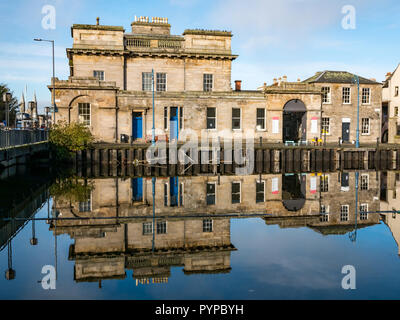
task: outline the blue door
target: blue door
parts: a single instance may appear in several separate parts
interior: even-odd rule
[[[178,206],[178,177],[171,177],[170,180],[170,206],[173,207]]]
[[[143,201],[143,178],[134,178],[131,180],[132,190],[132,201],[137,202]]]
[[[178,108],[176,107],[171,107],[170,110],[170,140],[178,139]]]
[[[132,116],[132,134],[133,140],[143,138],[143,122],[142,115],[143,114],[134,112]]]

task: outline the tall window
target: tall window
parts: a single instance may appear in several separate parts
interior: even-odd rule
[[[349,217],[349,205],[343,205],[341,206],[340,221],[348,221]]]
[[[396,124],[396,135],[400,135],[400,125],[398,124]]]
[[[351,100],[351,94],[350,96],[351,89],[348,87],[344,87],[342,90],[342,98],[343,104],[350,104]]]
[[[321,205],[320,210],[320,222],[328,222],[329,220],[329,210],[325,205]]]
[[[158,221],[156,226],[157,234],[166,234],[167,232],[167,226],[166,221]]]
[[[237,129],[241,129],[241,109],[239,108],[233,108],[232,111],[232,128],[233,130]]]
[[[213,75],[211,74],[204,74],[203,77],[203,91],[209,92],[207,91],[212,91],[213,85]]]
[[[206,190],[206,199],[207,205],[215,205],[216,203],[216,183],[207,183]]]
[[[208,107],[207,110],[207,129],[216,129],[216,108],[214,107]]]
[[[168,187],[168,183],[165,183],[164,186],[164,206],[168,206],[168,192],[169,188]]]
[[[362,118],[362,134],[368,134],[366,135],[370,134],[370,119],[368,118]]]
[[[362,104],[370,104],[370,88],[362,88]]]
[[[92,201],[91,200],[92,196],[91,192],[87,195],[86,200],[87,201],[79,202],[79,212],[83,212],[81,213],[87,212],[91,212],[92,210],[91,205]]]
[[[166,73],[157,73],[156,76],[156,91],[160,92],[162,91],[166,91],[167,76]]]
[[[79,122],[85,125],[86,126],[90,126],[91,122],[91,111],[90,104],[88,103],[79,103],[78,106],[78,114]]]
[[[184,120],[182,119],[184,119],[183,116],[183,107],[179,107],[179,129],[183,129]]]
[[[265,181],[257,181],[256,184],[256,203],[260,203],[265,202]]]
[[[142,75],[142,91],[152,91],[152,73],[150,72],[143,72]]]
[[[330,118],[322,118],[322,134],[330,134]]]
[[[325,104],[330,104],[331,102],[331,91],[330,87],[322,87],[322,102]]]
[[[395,88],[395,96],[398,96],[399,94],[399,88],[397,85]]]
[[[203,232],[213,232],[213,220],[211,219],[204,219],[203,222]]]
[[[104,79],[104,71],[98,70],[97,70],[93,71],[93,73],[94,77],[101,81],[104,81],[105,77]]]
[[[368,204],[360,204],[360,220],[367,220],[368,218]]]
[[[320,191],[323,192],[328,192],[329,190],[329,176],[327,175],[322,175],[320,178]]]
[[[164,129],[167,130],[168,128],[168,107],[164,107]]]
[[[258,108],[257,111],[257,128],[261,129],[259,130],[264,130],[265,128],[265,122],[266,124],[265,115],[265,109],[262,109]]]
[[[237,204],[241,202],[241,183],[239,182],[232,182],[231,188],[232,204]]]
[[[143,234],[144,235],[148,235],[153,233],[153,223],[151,222],[145,222],[147,223],[143,223],[143,228],[142,226]]]
[[[365,174],[361,175],[360,189],[363,190],[368,190],[369,188],[369,176],[368,174]]]
[[[394,116],[397,117],[398,117],[399,113],[398,110],[400,109],[398,107],[394,107]]]

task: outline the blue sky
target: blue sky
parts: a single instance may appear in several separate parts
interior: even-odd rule
[[[393,71],[400,61],[399,47],[400,23],[399,17],[400,2],[395,0],[272,0],[232,0],[228,1],[182,0],[142,1],[132,0],[109,1],[101,0],[16,0],[12,1],[0,0],[0,83],[6,83],[19,98],[26,84],[28,88],[28,100],[32,99],[33,91],[36,91],[39,103],[39,111],[50,102],[50,94],[46,86],[50,83],[51,69],[51,44],[33,42],[33,38],[39,37],[56,40],[56,76],[61,79],[67,79],[69,72],[65,49],[72,46],[70,28],[73,23],[95,24],[97,15],[101,18],[100,24],[124,26],[127,32],[135,16],[149,16],[168,17],[174,34],[181,34],[186,28],[218,29],[229,30],[233,32],[232,51],[240,57],[233,63],[232,80],[243,80],[243,89],[255,89],[265,82],[270,84],[273,78],[287,75],[289,81],[295,81],[299,78],[304,79],[321,70],[345,70],[382,81],[387,71]],[[56,8],[56,30],[46,30],[42,28],[42,7],[50,4]],[[342,8],[345,4],[354,6],[356,15],[356,29],[342,29]]]

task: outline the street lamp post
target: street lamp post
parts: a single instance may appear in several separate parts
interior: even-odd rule
[[[55,53],[55,41],[53,40],[38,39],[34,39],[34,41],[45,42],[51,42],[52,44],[52,67],[53,71],[52,82],[52,99],[53,115],[53,119],[52,124],[55,124],[55,113],[56,109],[55,98]]]
[[[12,93],[7,92],[3,94],[3,101],[5,105],[5,110],[6,132],[5,131],[6,137],[6,147],[9,147],[10,143],[9,132],[9,102],[10,102],[12,97],[11,94]],[[9,158],[9,154],[7,151],[7,161]]]
[[[155,84],[154,73],[154,69],[152,69],[152,144],[154,147],[155,143]]]

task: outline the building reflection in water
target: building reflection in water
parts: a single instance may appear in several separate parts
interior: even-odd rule
[[[308,227],[323,235],[348,233],[354,230],[356,220],[358,229],[379,223],[380,219],[380,178],[374,172],[359,172],[358,208],[356,208],[355,176],[355,172],[338,172],[322,174],[297,174],[291,175],[271,174],[252,176],[205,176],[156,178],[99,178],[81,181],[83,185],[91,185],[84,198],[76,201],[60,196],[54,200],[54,208],[61,220],[51,221],[50,228],[56,235],[69,234],[74,241],[69,250],[69,259],[75,260],[75,281],[96,281],[126,278],[126,269],[131,269],[137,284],[162,283],[168,281],[171,267],[183,267],[184,274],[205,273],[226,273],[231,271],[231,252],[237,250],[231,242],[230,218],[235,217],[262,217],[267,225],[276,224],[283,228]]]

